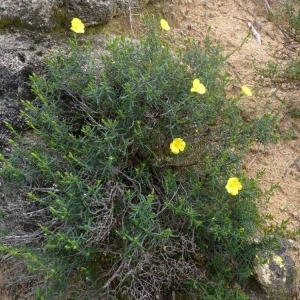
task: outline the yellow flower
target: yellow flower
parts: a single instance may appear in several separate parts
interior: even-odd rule
[[[160,22],[160,24],[162,28],[163,29],[167,31],[170,30],[170,27],[167,21],[163,19],[161,19]]]
[[[275,261],[279,266],[281,268],[285,267],[284,266],[283,262],[282,264],[283,260],[282,257],[278,256],[275,256],[274,259]]]
[[[194,79],[192,89],[191,87],[191,92],[196,92],[200,94],[204,94],[206,91],[206,90],[205,86],[201,83],[199,79]]]
[[[70,29],[76,33],[84,33],[85,26],[79,18],[73,18],[73,20],[71,22],[72,27]]]
[[[248,96],[252,96],[252,92],[250,88],[244,85],[241,87],[243,93]]]
[[[226,186],[225,187],[229,194],[230,193],[232,195],[237,195],[240,190],[242,189],[242,185],[237,177],[233,177],[229,178]]]
[[[175,138],[172,142],[171,144],[170,142],[170,148],[172,152],[172,153],[177,154],[181,151],[185,151],[184,150],[186,146],[186,144],[183,139],[179,138]]]

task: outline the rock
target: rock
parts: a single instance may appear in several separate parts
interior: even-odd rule
[[[20,101],[21,99],[28,100],[33,99],[29,83],[29,77],[33,72],[38,73],[42,72],[44,65],[42,56],[50,46],[45,43],[41,46],[37,46],[34,41],[23,33],[21,34],[16,33],[14,34],[6,34],[0,35],[0,54],[1,58],[0,63],[0,151],[4,149],[7,145],[7,140],[10,135],[8,130],[4,124],[4,122],[8,122],[17,130],[24,129],[25,125],[20,113],[21,106]]]
[[[109,1],[105,0],[91,0],[87,1],[77,0],[73,0],[71,1],[66,1],[65,8],[66,13],[71,17],[75,16],[80,18],[87,25],[94,25],[103,24],[109,21],[113,17],[119,14],[123,10],[126,8],[125,1],[119,0],[120,1],[114,0]]]
[[[297,292],[296,281],[296,269],[295,264],[288,252],[287,243],[283,241],[283,246],[272,254],[272,256],[268,259],[266,263],[261,264],[257,264],[254,268],[254,279],[250,285],[250,292],[248,292],[249,296],[253,299],[258,300],[294,300]]]
[[[2,0],[0,3],[0,21],[1,27],[5,25],[11,25],[14,27],[33,27],[37,28],[46,27],[54,27],[58,21],[54,20],[55,16],[55,12],[59,10],[59,7],[62,7],[64,0],[41,0],[37,1],[33,0]]]
[[[134,5],[134,3],[139,1],[137,0],[71,0],[6,0],[2,0],[0,3],[0,29],[8,25],[15,27],[22,28],[48,29],[52,30],[57,28],[69,26],[70,22],[73,17],[81,18],[86,25],[95,25],[107,23],[110,19],[126,9],[130,5]]]

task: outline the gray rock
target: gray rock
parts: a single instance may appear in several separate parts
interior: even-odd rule
[[[257,264],[254,268],[254,280],[250,284],[250,288],[248,291],[248,295],[254,300],[294,300],[297,292],[296,281],[296,269],[295,264],[288,252],[287,243],[283,241],[283,246],[272,254],[270,258],[265,263],[261,264]]]
[[[6,34],[0,35],[0,109],[0,151],[7,145],[7,140],[10,135],[8,130],[4,123],[7,122],[11,124],[16,130],[20,130],[26,126],[20,114],[21,105],[20,100],[23,99],[29,100],[33,98],[30,88],[29,81],[29,77],[33,72],[38,73],[42,71],[44,64],[41,56],[43,55],[47,48],[47,43],[44,43],[44,46],[37,46],[34,41],[24,34],[14,33],[16,34]]]
[[[69,26],[70,22],[74,16],[80,18],[87,25],[103,24],[109,21],[113,17],[118,14],[129,6],[138,1],[139,0],[55,0],[0,0],[0,28],[6,25],[10,25],[17,28],[29,27],[39,29],[47,28],[51,30],[57,28]]]
[[[38,28],[43,27],[51,27],[57,25],[53,21],[55,11],[59,9],[62,5],[64,1],[62,0],[38,0],[40,1],[32,0],[2,0],[0,3],[0,24],[4,25],[8,24],[14,26],[21,27],[25,26],[36,27]]]
[[[92,25],[103,24],[110,20],[113,17],[121,12],[126,6],[126,2],[121,0],[117,1],[118,0],[89,0],[85,1],[79,0],[73,0],[71,1],[66,1],[65,10],[70,17],[79,17],[87,25]]]

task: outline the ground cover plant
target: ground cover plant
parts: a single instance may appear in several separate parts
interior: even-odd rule
[[[288,0],[276,7],[276,9],[270,11],[272,19],[273,19],[286,38],[293,44],[292,50],[285,54],[285,48],[275,52],[276,59],[268,61],[266,65],[256,67],[257,72],[261,77],[264,84],[271,84],[283,90],[296,90],[299,88],[300,70],[300,62],[298,52],[300,37],[300,17],[299,8],[300,0]],[[286,110],[288,115],[293,118],[299,118],[300,114],[299,101],[296,95],[295,97],[291,97],[285,101]],[[290,135],[294,137],[299,136],[299,133],[295,132]]]
[[[288,40],[292,41],[293,40],[295,44],[299,44],[300,38],[300,13],[299,8],[300,0],[289,0],[285,1],[279,5],[275,9],[269,8],[270,16],[277,26]],[[277,63],[274,61],[269,61],[266,67],[261,68],[257,68],[260,74],[271,79],[273,83],[278,85],[283,84],[292,84],[297,86],[300,77],[299,72],[299,59],[294,57],[289,56],[286,63]],[[279,58],[287,55],[281,54],[280,52],[275,55]],[[298,48],[294,46],[295,50]]]
[[[259,206],[269,195],[259,192],[257,179],[247,178],[243,172],[241,162],[244,153],[253,141],[267,142],[273,135],[274,116],[267,114],[247,124],[236,104],[241,97],[251,97],[252,91],[246,84],[241,87],[241,93],[230,99],[226,98],[225,89],[228,79],[222,70],[225,60],[220,46],[213,46],[208,36],[201,47],[192,41],[183,48],[171,45],[171,28],[166,20],[152,20],[145,35],[137,42],[120,37],[107,42],[108,54],[103,56],[99,65],[91,58],[89,46],[80,44],[79,33],[85,33],[84,23],[74,18],[71,29],[75,32],[68,53],[59,52],[47,58],[48,73],[44,76],[32,75],[31,80],[36,101],[23,101],[24,109],[22,114],[31,130],[25,136],[18,133],[7,123],[14,135],[11,141],[12,149],[10,155],[1,155],[1,188],[4,198],[1,208],[2,228],[1,251],[16,259],[25,259],[30,277],[37,281],[34,292],[37,299],[59,299],[68,291],[70,299],[154,299],[158,296],[189,295],[189,299],[248,299],[236,285],[251,276],[252,266],[258,253],[265,253],[276,244],[276,228],[268,228],[259,213]],[[75,280],[77,284],[70,293],[68,286]]]
[[[300,14],[299,7],[300,1],[298,0],[288,0],[281,3],[277,6],[275,10],[271,10],[270,12],[275,19],[276,22],[278,26],[284,33],[298,42],[300,41]]]

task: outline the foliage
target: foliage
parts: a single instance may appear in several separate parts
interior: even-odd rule
[[[292,38],[298,44],[300,40],[300,0],[287,0],[277,7],[275,11],[271,10],[270,13],[278,27],[283,33],[287,37]],[[286,63],[278,63],[273,61],[269,61],[265,67],[258,69],[263,76],[271,79],[275,83],[283,84],[290,83],[295,83],[299,82],[300,77],[299,73],[300,69],[300,60],[297,58],[292,58]]]
[[[300,40],[300,12],[299,7],[300,1],[298,0],[288,0],[283,2],[281,6],[275,11],[275,19],[279,27],[280,28],[287,34],[292,37],[295,41],[299,42]]]
[[[257,68],[258,71],[260,75],[261,75],[265,78],[269,78],[273,84],[280,85],[286,85],[290,84],[291,85],[297,86],[299,85],[300,73],[300,60],[297,58],[290,60],[286,62],[280,62],[273,61],[271,60],[267,62],[266,66],[260,67]]]
[[[197,292],[199,292],[195,294],[200,294],[202,295],[201,299],[212,300],[247,300],[249,299],[244,293],[239,286],[230,287],[226,286],[226,282],[222,281],[224,280],[220,280],[217,282],[203,282],[205,281],[193,282],[191,281],[190,283]],[[192,295],[189,299],[194,300],[199,299],[198,296],[193,297]],[[183,296],[182,300],[186,299]],[[178,300],[181,300],[180,296]]]
[[[264,221],[258,212],[259,202],[263,197],[255,179],[246,178],[241,169],[241,158],[253,140],[269,141],[273,128],[259,126],[269,120],[264,116],[252,124],[245,123],[236,104],[242,94],[227,100],[224,89],[228,80],[222,72],[224,61],[220,47],[214,47],[207,36],[202,48],[191,41],[184,50],[171,48],[166,32],[152,26],[139,42],[120,37],[108,42],[109,54],[104,56],[100,65],[91,58],[89,47],[79,46],[76,36],[70,40],[70,52],[55,54],[47,59],[48,71],[47,76],[31,76],[32,89],[37,97],[33,102],[23,101],[24,109],[22,113],[31,131],[24,137],[15,132],[11,154],[7,157],[1,156],[2,164],[0,174],[5,200],[2,205],[3,215],[9,234],[3,234],[1,250],[27,260],[30,272],[45,279],[36,289],[37,299],[57,299],[67,282],[82,278],[82,285],[73,291],[74,295],[83,299],[154,299],[157,294],[168,294],[175,291],[194,294],[200,299],[204,295],[196,282],[218,282],[220,278],[225,282],[220,291],[231,296],[230,285],[250,277],[253,259],[259,251],[269,249],[275,243],[274,232],[263,231]],[[233,176],[238,177],[243,187],[236,196],[229,195],[225,188],[228,178]],[[196,77],[205,87],[205,93],[190,92]],[[180,153],[174,155],[169,146],[175,138],[180,138]],[[24,239],[15,243],[21,231]],[[202,299],[222,299],[209,297]],[[235,299],[247,299],[240,296]]]
[[[265,83],[273,85],[283,90],[296,90],[299,88],[300,76],[300,60],[296,49],[299,45],[300,37],[300,13],[299,8],[300,0],[289,0],[284,2],[275,10],[271,12],[277,25],[293,46],[289,49],[294,49],[287,54],[285,50],[276,54],[277,59],[268,61],[266,65],[262,66],[257,66],[256,69],[263,79]],[[292,98],[285,100],[286,108],[286,113],[293,118],[299,118],[300,115],[299,102],[296,96]],[[293,130],[285,135],[293,137],[300,135]]]

